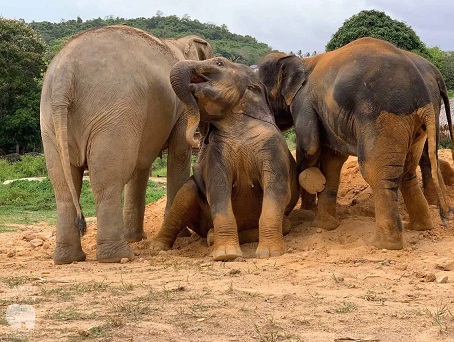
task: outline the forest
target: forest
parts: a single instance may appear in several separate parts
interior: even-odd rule
[[[0,156],[15,152],[19,154],[42,151],[39,124],[39,103],[42,81],[47,66],[52,58],[70,37],[86,30],[107,25],[121,24],[140,28],[162,38],[176,38],[190,34],[196,34],[208,40],[213,47],[217,56],[222,56],[234,61],[248,65],[257,64],[262,56],[272,51],[272,47],[248,35],[241,35],[230,32],[227,26],[203,23],[186,15],[180,18],[174,15],[164,16],[159,10],[154,17],[127,19],[113,16],[87,20],[78,17],[72,20],[62,20],[58,23],[44,22],[34,22],[27,23],[22,20],[11,20],[0,17]],[[331,40],[326,45],[326,52],[338,48],[360,37],[370,36],[387,40],[399,47],[417,53],[431,61],[441,72],[449,89],[454,91],[454,51],[443,51],[438,47],[427,47],[420,39],[411,27],[402,22],[394,20],[383,12],[372,10],[365,10],[349,18],[332,36]],[[305,53],[300,50],[294,53],[301,57],[309,57],[310,53]]]

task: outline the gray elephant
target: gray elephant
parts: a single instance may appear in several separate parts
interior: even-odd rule
[[[141,30],[122,25],[99,28],[85,32],[72,38],[53,59],[45,75],[41,98],[40,123],[48,173],[54,189],[58,213],[56,243],[53,259],[56,265],[85,260],[86,256],[81,247],[80,236],[85,233],[86,227],[79,201],[83,171],[88,168],[97,211],[97,259],[101,262],[119,262],[123,257],[132,258],[134,253],[126,241],[138,241],[146,237],[143,228],[143,220],[146,187],[152,163],[165,147],[169,148],[168,163],[167,208],[171,204],[176,193],[189,177],[191,150],[185,139],[186,118],[182,113],[182,106],[172,90],[169,78],[171,67],[182,59],[205,59],[213,56],[212,48],[206,41],[196,36],[189,36],[178,39],[159,39]],[[122,211],[121,197],[124,187],[124,207]]]
[[[259,241],[256,254],[260,258],[280,255],[285,252],[283,233],[290,231],[290,221],[286,216],[295,206],[300,192],[295,162],[289,151],[285,140],[276,125],[267,103],[265,89],[254,72],[248,67],[219,57],[203,61],[183,61],[176,64],[171,73],[171,83],[176,93],[187,108],[189,122],[187,136],[188,140],[195,144],[193,127],[201,121],[210,125],[204,130],[204,139],[194,169],[193,177],[181,188],[152,245],[152,249],[159,250],[171,248],[179,232],[187,226],[203,237],[213,232],[214,247],[213,256],[215,260],[230,260],[242,255],[239,243]]]
[[[294,125],[297,138],[297,157],[298,171],[319,164],[322,172],[326,177],[326,188],[319,194],[317,216],[314,224],[325,229],[335,229],[340,223],[335,217],[337,194],[341,167],[349,154],[358,156],[360,171],[373,190],[375,201],[376,233],[374,243],[378,248],[401,249],[403,245],[401,220],[398,209],[397,192],[400,187],[410,218],[408,229],[421,230],[433,228],[428,205],[417,181],[415,174],[426,140],[428,144],[428,156],[431,167],[431,177],[434,184],[442,217],[447,217],[449,209],[438,175],[437,154],[438,108],[434,108],[432,90],[421,73],[418,66],[408,57],[406,52],[385,41],[371,38],[362,38],[333,51],[304,59],[279,53],[266,55],[260,64],[259,75],[266,88],[276,121],[281,127]],[[303,206],[307,199],[303,198]]]

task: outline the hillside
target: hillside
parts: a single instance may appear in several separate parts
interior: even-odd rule
[[[217,55],[225,57],[231,60],[249,65],[256,64],[259,58],[265,54],[271,52],[271,47],[264,43],[257,42],[256,39],[248,35],[244,36],[230,32],[225,25],[218,26],[213,24],[203,23],[197,20],[193,20],[186,17],[180,18],[176,16],[163,16],[157,15],[150,18],[139,18],[129,19],[108,17],[104,19],[98,18],[84,21],[79,17],[75,20],[62,21],[58,23],[44,22],[31,22],[30,24],[34,30],[38,31],[48,46],[47,60],[50,60],[54,54],[58,51],[62,43],[67,39],[77,33],[90,29],[102,26],[124,24],[145,30],[161,38],[176,38],[191,34],[196,34],[210,41]]]

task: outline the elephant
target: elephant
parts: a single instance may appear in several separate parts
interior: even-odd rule
[[[439,128],[439,116],[442,100],[444,104],[448,126],[452,128],[450,107],[448,93],[443,77],[438,69],[434,65],[424,58],[418,55],[408,51],[402,50],[413,62],[416,66],[424,79],[429,89],[437,119],[436,127]],[[426,143],[419,163],[421,171],[423,184],[424,194],[429,204],[437,205],[438,201],[435,185],[432,180],[431,173],[431,168],[428,150],[428,144]],[[454,171],[446,160],[438,158],[438,164],[440,173],[439,177],[441,186],[454,184],[454,179],[452,175]],[[450,130],[451,141],[454,141],[453,129]],[[437,130],[437,137],[440,135]]]
[[[266,100],[266,93],[255,72],[247,66],[232,62],[220,56],[203,61],[180,61],[171,70],[171,84],[176,94],[184,104],[188,117],[187,140],[196,147],[200,142],[193,138],[194,128],[200,125],[203,137],[199,153],[193,168],[193,175],[178,192],[172,206],[151,246],[154,251],[171,249],[178,234],[184,227],[188,227],[199,235],[214,241],[213,260],[230,260],[243,255],[239,243],[259,241],[255,256],[262,258],[281,255],[285,252],[283,234],[290,230],[290,222],[287,216],[297,203],[300,191],[296,171],[296,163],[288,148],[285,140],[276,125]]]
[[[54,190],[57,209],[57,222],[56,243],[53,258],[55,264],[64,264],[86,260],[86,255],[81,246],[80,237],[86,232],[86,224],[79,202],[83,172],[88,169],[97,212],[97,261],[102,262],[118,262],[123,258],[133,258],[134,254],[127,242],[139,241],[146,238],[143,225],[146,186],[149,178],[151,164],[164,148],[168,148],[168,159],[167,208],[171,205],[176,193],[190,176],[191,148],[185,140],[186,121],[181,103],[172,90],[169,78],[171,67],[182,59],[208,59],[214,55],[211,45],[202,38],[192,35],[177,39],[160,39],[141,30],[123,25],[114,25],[86,31],[69,40],[51,62],[44,78],[40,108],[40,124],[47,169]],[[124,208],[121,202],[123,188],[124,192]]]
[[[275,52],[264,56],[259,64],[259,77],[266,88],[269,101],[277,123],[281,129],[288,128],[294,125],[297,138],[296,153],[298,172],[318,164],[326,179],[326,187],[318,194],[317,213],[314,225],[326,229],[334,229],[340,224],[336,217],[336,203],[341,167],[349,155],[357,156],[361,174],[371,187],[375,200],[376,233],[372,243],[378,248],[389,249],[403,249],[402,224],[398,208],[398,189],[400,188],[410,219],[407,228],[415,230],[431,229],[433,225],[428,206],[417,180],[415,172],[427,139],[432,180],[434,184],[442,218],[446,219],[449,209],[438,175],[437,156],[438,108],[434,108],[431,89],[418,67],[406,52],[383,40],[366,37],[352,42],[336,50],[311,57],[301,59],[295,56]],[[307,208],[313,204],[311,196],[307,196],[302,192],[302,206]]]

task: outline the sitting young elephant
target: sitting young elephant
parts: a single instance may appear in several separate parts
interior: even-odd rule
[[[291,224],[286,216],[294,207],[299,197],[299,188],[296,171],[296,164],[288,149],[286,142],[275,124],[273,116],[268,106],[264,88],[253,71],[246,66],[231,62],[224,58],[215,58],[201,62],[183,61],[176,64],[171,73],[171,81],[173,88],[186,107],[189,123],[186,138],[196,146],[193,134],[200,120],[209,124],[194,169],[194,175],[180,190],[154,241],[153,249],[158,250],[171,248],[179,232],[187,226],[205,238],[210,228],[214,226],[214,248],[213,255],[215,260],[230,260],[242,255],[239,243],[260,240],[255,254],[260,258],[280,255],[284,253],[283,229],[288,232]]]
[[[131,258],[135,255],[126,242],[139,241],[146,237],[143,228],[146,188],[152,162],[166,146],[169,150],[167,196],[169,208],[176,193],[190,175],[191,150],[185,139],[186,121],[181,103],[171,88],[169,77],[172,66],[180,60],[210,58],[213,54],[211,46],[204,40],[196,36],[189,36],[178,39],[159,39],[141,30],[123,25],[98,28],[82,33],[69,40],[51,62],[45,76],[41,96],[41,130],[48,173],[54,189],[58,215],[57,222],[56,244],[53,257],[55,264],[64,264],[85,260],[86,256],[81,246],[80,235],[84,235],[86,227],[79,201],[84,169],[89,169],[91,186],[96,204],[97,222],[97,259],[101,262],[117,262],[126,257]],[[124,208],[121,202],[124,187]]]
[[[437,140],[438,108],[434,108],[430,87],[417,66],[404,51],[387,42],[371,38],[362,38],[334,51],[303,59],[279,53],[273,53],[266,56],[260,64],[259,77],[265,85],[277,124],[281,127],[294,125],[297,138],[297,163],[299,172],[318,163],[326,179],[326,188],[319,194],[317,218],[314,225],[327,229],[334,229],[340,224],[334,215],[341,167],[349,154],[358,156],[360,171],[373,190],[375,199],[376,233],[374,243],[378,248],[399,249],[403,247],[401,218],[398,211],[397,190],[401,190],[410,218],[408,229],[420,230],[433,228],[428,205],[417,181],[415,173],[426,139],[428,143],[428,156],[431,166],[431,177],[434,183],[442,217],[446,217],[448,208],[438,175],[437,156]]]

